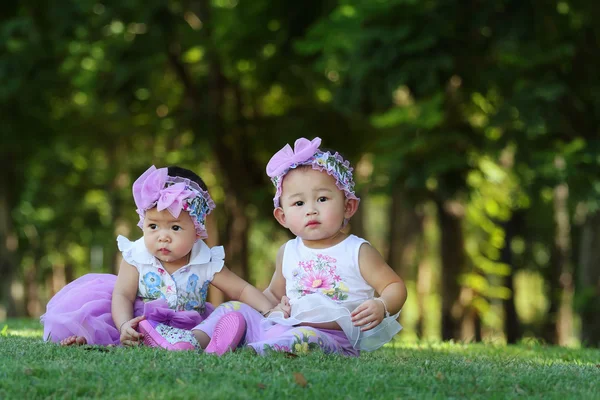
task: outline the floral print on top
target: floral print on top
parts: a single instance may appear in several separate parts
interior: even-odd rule
[[[342,301],[348,298],[348,287],[337,272],[337,259],[323,254],[317,254],[314,258],[307,261],[299,261],[297,268],[292,270],[293,282],[293,290],[297,291],[300,297],[314,293],[321,293],[336,301]]]
[[[159,261],[148,252],[143,243],[143,238],[133,242],[121,236],[118,239],[119,247],[123,254],[124,259],[138,270],[139,276],[138,291],[137,296],[146,302],[162,298],[168,302],[170,308],[177,311],[186,311],[195,310],[202,314],[205,310],[205,305],[209,286],[215,274],[221,270],[224,264],[224,251],[222,246],[210,248],[201,240],[197,241],[192,250],[189,264],[170,274],[163,268]]]
[[[152,272],[147,272],[144,276],[140,276],[138,292],[138,296],[146,302],[162,298],[168,300],[176,296],[176,305],[172,308],[178,311],[186,311],[195,310],[202,314],[205,310],[205,306],[210,279],[205,281],[199,286],[199,276],[193,273],[189,274],[192,266],[188,266],[177,271],[172,275],[162,268],[157,269],[158,273]],[[177,278],[187,275],[187,281],[185,278],[179,279]],[[185,290],[180,289],[185,288]]]

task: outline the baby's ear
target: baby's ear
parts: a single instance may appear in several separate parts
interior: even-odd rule
[[[285,214],[282,208],[280,207],[278,207],[274,209],[273,214],[275,218],[283,227],[287,228]]]
[[[359,202],[358,200],[354,199],[346,199],[345,202],[344,218],[348,220],[355,214],[358,208]]]

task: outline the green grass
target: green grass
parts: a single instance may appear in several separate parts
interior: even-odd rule
[[[282,353],[260,358],[244,350],[220,357],[190,352],[170,352],[147,348],[105,348],[89,346],[65,348],[41,341],[41,328],[36,321],[13,320],[0,325],[0,399],[60,399],[83,398],[140,399],[182,398],[223,399],[263,398],[268,399],[355,399],[446,398],[493,399],[522,398],[565,399],[591,399],[600,397],[600,349],[570,349],[538,345],[501,346],[489,344],[396,344],[371,353],[365,353],[359,358],[348,358],[314,353],[291,359]]]

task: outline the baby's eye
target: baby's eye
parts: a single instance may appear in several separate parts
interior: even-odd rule
[[[152,223],[147,226],[152,230],[155,230],[157,227],[157,225]]]
[[[173,227],[172,225],[172,230],[176,231],[180,231],[182,228],[178,225],[174,225]]]
[[[320,197],[316,200],[319,202],[323,202],[327,201],[327,197],[323,196],[321,197]]]
[[[304,202],[302,201],[298,201],[294,203],[295,206],[299,206],[299,207],[304,205]]]

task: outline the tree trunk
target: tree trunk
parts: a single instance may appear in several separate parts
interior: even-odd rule
[[[249,219],[246,215],[245,205],[240,204],[236,198],[230,198],[226,200],[227,210],[231,213],[228,219],[229,223],[226,230],[227,239],[225,247],[229,268],[239,276],[248,281],[248,241]]]
[[[58,264],[52,264],[52,273],[51,296],[53,296],[59,291],[67,284],[66,280],[65,265],[62,263]]]
[[[474,294],[473,288],[463,287],[460,290],[460,307],[456,307],[462,310],[462,318],[460,322],[460,335],[459,337],[462,342],[480,342],[482,338],[481,329],[481,323],[479,315],[476,309],[472,305]]]
[[[417,299],[416,299],[418,311],[417,323],[415,328],[417,336],[421,339],[425,338],[426,304],[426,300],[430,294],[431,290],[432,273],[431,266],[429,262],[424,255],[428,253],[427,241],[422,238],[419,251],[417,252],[420,254],[419,261],[417,268],[417,282],[416,286],[417,290]]]
[[[550,290],[550,305],[544,331],[544,337],[546,341],[560,345],[568,345],[573,337],[573,313],[572,306],[574,287],[570,259],[570,223],[568,211],[568,186],[564,183],[557,186],[554,191],[554,203],[555,237],[553,242],[550,263],[550,274],[549,278]]]
[[[415,328],[418,337],[422,337],[423,333],[424,303],[427,294],[421,292],[428,291],[429,284],[418,279],[430,275],[429,266],[423,261],[423,216],[418,213],[414,207],[407,202],[402,188],[397,184],[393,189],[390,207],[389,245],[387,259],[390,266],[402,277],[405,282],[409,281],[416,282],[418,294],[416,300],[418,310],[417,323]]]
[[[580,253],[577,290],[577,295],[580,300],[581,332],[581,341],[583,345],[588,346],[600,347],[600,319],[598,315],[600,311],[600,210],[587,216],[583,226],[580,247]]]
[[[504,280],[504,286],[510,290],[511,296],[503,301],[504,316],[504,320],[503,322],[507,343],[514,344],[520,340],[522,336],[522,329],[515,305],[515,290],[514,283],[515,271],[512,265],[509,273]]]
[[[18,247],[18,239],[12,223],[11,214],[13,207],[12,199],[9,197],[13,191],[9,178],[10,170],[0,174],[0,275],[3,279],[0,279],[0,318],[1,316],[3,307],[8,317],[16,317],[19,313],[19,308],[12,297],[11,291],[13,280],[17,273],[18,266],[16,262],[16,254]],[[5,160],[10,166],[11,160]]]
[[[43,312],[43,308],[41,300],[39,296],[38,271],[39,261],[39,257],[36,257],[31,266],[25,271],[24,278],[25,291],[27,310],[27,316],[32,317],[39,317]]]
[[[246,144],[247,137],[241,109],[242,105],[240,96],[234,85],[230,85],[223,73],[221,61],[215,48],[211,47],[207,49],[206,57],[208,64],[208,84],[207,99],[208,107],[204,110],[197,91],[193,90],[194,106],[199,116],[206,111],[211,121],[212,140],[219,167],[224,177],[226,228],[224,236],[224,243],[226,254],[226,265],[236,274],[247,281],[249,276],[248,259],[248,234],[250,226],[250,219],[247,215],[248,200],[257,176],[263,177],[256,170]],[[217,45],[214,41],[212,28],[213,24],[211,4],[207,1],[194,2],[204,23],[203,32],[208,42]],[[229,87],[234,99],[234,108],[238,112],[231,119],[231,124],[228,130],[225,118],[224,108],[226,104],[226,92]],[[180,58],[175,62],[181,66]]]
[[[519,214],[513,213],[508,221],[503,224],[505,235],[504,245],[501,251],[500,262],[509,266],[510,270],[509,274],[504,279],[504,286],[510,290],[511,296],[503,301],[504,317],[504,327],[507,343],[513,344],[522,338],[522,328],[516,312],[514,286],[514,279],[516,271],[516,267],[513,263],[513,255],[511,247],[511,243],[517,230]]]
[[[461,328],[464,312],[464,308],[460,301],[461,290],[458,279],[464,268],[466,258],[462,228],[462,221],[464,214],[464,208],[457,202],[449,202],[436,201],[440,231],[441,283],[442,311],[442,340],[459,339],[462,335]]]
[[[208,215],[206,224],[208,237],[204,242],[211,248],[215,246],[220,245],[219,232],[217,225],[217,218],[216,214],[220,211],[216,210]],[[215,306],[217,306],[223,302],[225,298],[224,293],[220,290],[212,285],[210,285],[208,295],[208,301]]]
[[[398,273],[403,279],[415,281],[415,267],[418,261],[418,251],[423,232],[423,217],[416,212],[415,208],[410,206],[407,202],[401,187],[395,186],[392,193],[390,212],[389,247],[387,258],[388,262]]]

